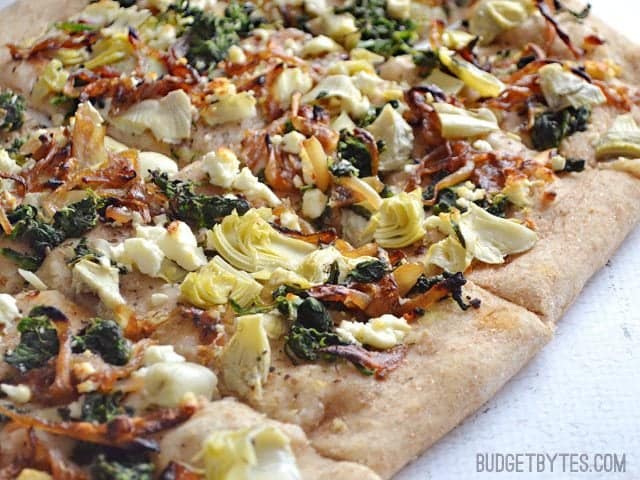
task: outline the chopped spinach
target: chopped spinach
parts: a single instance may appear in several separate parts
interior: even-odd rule
[[[10,90],[5,91],[0,93],[0,131],[7,132],[15,131],[21,128],[24,123],[25,112],[26,106],[24,98]]]
[[[295,322],[291,327],[285,339],[285,351],[292,360],[299,359],[310,361],[315,361],[325,356],[318,351],[321,349],[331,345],[339,345],[343,343],[336,334],[330,331],[320,331],[314,328],[308,328],[297,322]]]
[[[583,159],[577,159],[567,158],[564,169],[562,171],[567,173],[574,172],[581,172],[585,170],[586,166],[586,161]]]
[[[340,159],[336,164],[339,173],[334,173],[335,169],[332,168],[332,173],[338,176],[357,175],[361,177],[367,177],[372,175],[372,159],[371,154],[364,141],[356,135],[345,130],[340,133],[340,139],[338,145],[338,154]],[[347,165],[351,165],[350,170]]]
[[[101,198],[91,194],[87,198],[63,208],[54,215],[52,225],[42,220],[36,207],[28,205],[21,205],[7,216],[13,228],[10,238],[22,241],[29,245],[34,254],[25,259],[25,255],[3,251],[2,254],[20,263],[26,262],[31,269],[37,269],[42,262],[48,250],[59,245],[68,238],[79,237],[95,226],[98,220],[98,209],[104,204]]]
[[[201,72],[210,72],[220,61],[224,60],[230,47],[238,43],[263,22],[261,18],[255,17],[255,7],[250,3],[231,2],[225,9],[223,16],[218,16],[195,7],[191,7],[189,1],[181,0],[175,8],[184,16],[192,17],[192,22],[186,34],[186,39],[188,47],[187,56],[189,63]]]
[[[388,270],[387,264],[378,259],[374,259],[358,263],[352,271],[347,275],[347,280],[362,283],[374,283],[380,281],[386,274]]]
[[[312,297],[308,297],[299,304],[297,308],[297,321],[301,326],[323,332],[332,330],[334,326],[333,321],[328,311],[322,302]]]
[[[558,147],[563,140],[577,132],[586,131],[591,112],[588,107],[569,107],[557,112],[544,112],[536,117],[531,134],[532,142],[535,149],[540,151]]]
[[[56,328],[51,319],[64,318],[63,314],[53,307],[36,307],[24,318],[18,323],[17,328],[20,335],[20,342],[15,349],[4,356],[5,361],[23,373],[33,369],[42,367],[53,357],[57,356],[59,349],[59,342]]]
[[[350,162],[344,159],[340,159],[340,160],[331,165],[329,169],[333,176],[338,177],[359,176],[359,170]]]
[[[445,188],[447,189],[440,190],[438,193],[437,201],[433,207],[433,214],[438,215],[441,213],[445,213],[450,212],[451,208],[460,208],[457,204],[458,196],[453,189]]]
[[[411,20],[401,20],[387,16],[387,0],[356,0],[343,7],[335,8],[335,13],[350,13],[355,17],[357,26],[360,33],[360,40],[358,46],[387,57],[411,53],[411,45],[418,39],[416,24]]]
[[[10,248],[0,248],[0,254],[4,256],[16,264],[19,268],[30,271],[36,271],[39,267],[42,261],[42,258],[36,255],[31,255],[22,253]]]
[[[421,276],[409,293],[410,296],[416,294],[425,293],[437,285],[443,285],[460,308],[465,311],[471,307],[478,308],[480,305],[480,300],[476,299],[470,299],[468,304],[463,298],[462,287],[468,282],[461,272],[455,273],[443,272],[443,274],[431,277]]]
[[[87,394],[84,399],[81,409],[81,420],[87,422],[92,422],[101,424],[110,422],[115,417],[127,414],[127,410],[123,407],[120,404],[124,396],[122,392],[117,391],[109,394],[103,394],[95,392]]]
[[[73,337],[73,352],[79,353],[85,350],[89,350],[100,355],[104,361],[113,365],[125,365],[129,361],[131,350],[128,340],[124,336],[121,328],[115,321],[98,318],[94,318],[89,325],[82,330],[78,335]]]
[[[437,52],[433,50],[423,50],[414,52],[412,57],[415,64],[418,68],[419,72],[422,77],[426,77],[430,75],[434,70],[442,66]]]
[[[174,219],[182,220],[196,228],[210,228],[235,210],[241,215],[247,212],[251,206],[245,199],[219,196],[208,196],[195,193],[194,183],[178,180],[170,180],[167,174],[156,171],[151,172],[153,182],[169,200],[169,216]]]

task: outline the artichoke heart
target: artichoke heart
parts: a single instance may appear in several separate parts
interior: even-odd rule
[[[497,36],[506,31],[515,28],[526,20],[534,12],[534,6],[532,0],[484,0],[476,6],[470,19],[469,28],[470,32],[480,38],[483,45],[490,44]]]
[[[596,158],[600,160],[610,157],[622,156],[632,158],[640,158],[640,129],[633,118],[632,114],[625,114],[617,117],[610,129],[596,146]]]
[[[241,316],[236,319],[236,331],[225,348],[222,355],[222,364],[223,376],[226,387],[242,397],[249,397],[260,398],[262,394],[262,385],[267,379],[271,363],[271,351],[267,333],[263,321],[263,314]]]
[[[383,200],[379,211],[373,215],[367,228],[367,233],[373,233],[373,237],[379,245],[385,248],[400,248],[408,246],[422,239],[426,232],[423,225],[425,216],[422,199],[422,193],[419,188],[410,193],[403,192],[392,197]]]
[[[503,82],[489,73],[482,70],[471,63],[454,54],[454,52],[443,47],[438,50],[438,57],[442,64],[446,67],[468,87],[476,91],[483,97],[498,97],[506,88]]]
[[[219,224],[215,225],[207,235],[207,247],[216,250],[225,260],[238,269],[250,272],[257,272],[263,270],[272,270],[279,267],[289,270],[295,271],[307,255],[317,248],[312,244],[289,237],[276,231],[267,221],[271,216],[271,210],[266,208],[250,209],[245,215],[241,216],[235,212],[228,216]]]
[[[558,111],[570,107],[578,108],[586,106],[588,107],[604,103],[606,98],[600,88],[585,80],[577,75],[565,70],[560,64],[551,64],[543,67],[539,70],[540,84],[543,94],[547,103],[552,110]]]
[[[95,45],[92,50],[92,57],[84,63],[85,67],[91,70],[103,66],[114,64],[122,61],[133,55],[134,51],[133,47],[130,42],[127,34],[119,33],[111,37],[100,40]]]
[[[475,111],[471,111],[445,103],[435,103],[433,106],[437,113],[440,121],[443,137],[447,139],[475,138],[499,130],[497,119],[491,110],[485,108],[481,108]]]
[[[135,105],[122,114],[111,119],[112,123],[121,130],[139,134],[149,130],[157,140],[169,143],[179,143],[181,140],[191,138],[192,108],[190,99],[183,90],[175,90],[159,100],[153,99],[145,100]]]
[[[296,464],[296,460],[290,446],[290,440],[282,431],[273,426],[258,425],[250,428],[238,430],[220,430],[213,433],[204,441],[202,451],[199,456],[204,460],[206,480],[269,480],[273,479],[286,480],[298,480],[302,478]]]
[[[441,214],[438,222],[426,222],[432,225],[437,225],[438,229],[449,236],[431,246],[426,257],[426,263],[436,265],[450,272],[464,272],[474,258],[482,262],[490,264],[502,264],[506,255],[521,253],[530,249],[534,246],[537,240],[537,234],[530,229],[516,222],[495,216],[473,203],[469,203],[467,212],[459,216],[458,212]]]
[[[57,59],[54,59],[49,62],[40,75],[32,90],[32,97],[37,102],[42,102],[48,95],[62,92],[69,77],[69,72],[65,70],[61,61]]]
[[[184,299],[195,306],[206,309],[218,305],[224,305],[231,299],[242,307],[246,307],[253,303],[262,290],[262,286],[247,273],[234,268],[217,255],[208,264],[198,271],[189,273],[179,288]]]
[[[119,285],[119,273],[118,269],[110,265],[104,256],[100,258],[105,260],[97,263],[87,259],[83,259],[76,263],[72,271],[74,287],[79,291],[84,291],[87,289],[97,294],[106,307],[112,310],[116,310],[120,306],[126,303],[120,292]]]
[[[381,171],[389,171],[398,170],[404,167],[410,158],[413,149],[414,141],[414,136],[412,128],[396,110],[391,105],[387,104],[373,123],[366,128],[376,139],[384,142],[384,148],[380,154],[379,159],[379,167]]]
[[[325,100],[334,101],[345,111],[357,118],[364,116],[369,110],[370,103],[367,97],[362,94],[360,90],[356,87],[352,78],[346,75],[340,74],[338,75],[331,75],[324,78],[311,90],[302,97],[301,101],[304,103],[314,103],[320,100],[325,101]]]

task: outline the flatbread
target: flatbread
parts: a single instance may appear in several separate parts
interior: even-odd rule
[[[274,348],[273,372],[265,386],[264,398],[254,403],[255,407],[278,420],[300,424],[307,432],[315,448],[327,457],[364,463],[385,478],[389,478],[488,400],[540,350],[551,337],[552,329],[535,315],[471,284],[464,294],[483,301],[480,310],[470,309],[463,313],[452,300],[442,302],[418,320],[406,342],[409,348],[406,360],[384,380],[376,381],[359,373],[351,366],[344,363],[303,365],[292,367],[281,346]]]
[[[529,252],[508,258],[503,266],[474,265],[465,288],[465,298],[478,298],[482,306],[463,311],[451,299],[442,301],[416,321],[407,339],[408,353],[401,365],[381,381],[366,376],[345,362],[294,365],[284,352],[283,339],[272,340],[272,369],[260,395],[237,401],[229,397],[211,402],[181,426],[158,436],[161,449],[155,460],[161,469],[173,460],[201,467],[197,455],[205,438],[215,430],[242,428],[258,424],[276,426],[290,438],[303,479],[389,478],[487,401],[550,340],[556,323],[590,278],[606,261],[640,219],[640,181],[626,173],[598,170],[592,143],[608,129],[620,111],[610,107],[596,107],[588,130],[565,140],[560,150],[563,156],[585,158],[592,167],[581,173],[563,175],[545,189],[556,197],[554,202],[534,205],[525,215],[534,224],[540,240]],[[132,311],[159,319],[151,338],[161,344],[170,344],[190,361],[205,363],[214,370],[220,369],[215,359],[202,355],[201,331],[193,318],[175,309],[178,295],[176,284],[162,292],[169,299],[157,309],[152,299],[164,283],[135,272],[122,277],[121,291]],[[74,329],[80,329],[88,319],[103,312],[97,297],[75,289],[66,263],[73,241],[54,248],[36,274],[53,290],[18,295],[22,312],[41,304],[56,306],[68,316]],[[77,12],[89,2],[56,0],[48,2],[20,2],[4,11],[0,23],[0,42],[15,41],[41,33],[48,24]],[[578,24],[569,15],[561,22],[578,44],[588,35],[599,34],[608,40],[591,54],[592,59],[610,59],[622,67],[622,80],[634,85],[640,64],[640,52],[610,28],[593,19]],[[260,120],[214,129],[195,126],[191,146],[201,153],[223,146],[238,147],[246,130],[264,127]],[[29,94],[41,65],[13,65],[4,49],[0,61],[11,68],[0,68],[0,84]],[[525,44],[544,35],[545,22],[537,17],[502,35],[490,48],[497,50]],[[0,292],[16,293],[25,287],[15,267],[0,255]],[[113,129],[109,132],[119,140],[142,149],[171,153],[171,146],[155,141],[150,135],[134,136]],[[88,236],[121,241],[132,232],[100,225]],[[2,341],[2,354],[16,346],[18,334],[14,327]],[[551,50],[557,58],[571,59],[566,46],[556,39]],[[200,180],[203,174],[196,162],[182,177]],[[0,239],[0,246],[16,247],[16,243]],[[634,105],[631,112],[640,120],[640,109]],[[224,393],[224,374],[219,379]]]
[[[478,266],[468,275],[471,280],[498,295],[541,315],[547,321],[556,322],[576,298],[590,277],[604,265],[640,219],[640,181],[623,172],[589,170],[579,174],[566,176],[549,188],[558,195],[556,200],[545,209],[532,211],[532,216],[540,239],[533,249],[498,266]]]

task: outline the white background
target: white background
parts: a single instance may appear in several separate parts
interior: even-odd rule
[[[619,479],[640,480],[640,249],[640,227],[636,229],[605,269],[594,276],[576,303],[559,324],[554,340],[494,398],[399,475],[396,480],[513,479]],[[589,473],[585,474],[552,473],[476,473],[476,454],[483,452],[518,453],[626,453],[626,474]],[[640,5],[634,0],[593,0],[594,12],[640,43]],[[0,7],[9,4],[11,0],[0,0]]]

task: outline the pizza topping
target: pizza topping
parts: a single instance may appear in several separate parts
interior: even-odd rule
[[[469,29],[471,33],[479,37],[484,45],[490,44],[497,36],[503,32],[514,28],[521,24],[533,13],[534,5],[532,1],[528,0],[483,0],[476,5],[469,21]]]
[[[162,407],[177,407],[187,398],[192,395],[201,396],[209,400],[218,396],[217,385],[217,377],[213,371],[201,365],[189,362],[172,360],[154,363],[146,368],[138,375],[142,376],[144,384],[142,395],[142,400],[145,405],[154,405]]]
[[[32,398],[32,394],[31,390],[28,386],[24,385],[20,385],[0,384],[0,390],[6,395],[8,399],[15,403],[22,404],[30,402]]]
[[[208,308],[218,305],[226,305],[230,300],[242,307],[246,307],[254,303],[263,287],[247,273],[236,269],[227,263],[220,257],[216,256],[205,266],[196,272],[189,273],[180,286],[180,291],[183,299],[200,308]]]
[[[223,380],[227,388],[243,397],[251,396],[257,398],[262,397],[262,386],[267,380],[271,363],[271,348],[261,315],[246,315],[236,318],[236,331],[224,349],[222,357]]]
[[[384,199],[379,209],[371,218],[367,231],[372,233],[374,238],[379,245],[385,248],[402,248],[413,244],[421,240],[426,232],[423,226],[425,216],[423,206],[421,189],[417,189],[410,193],[402,192],[389,198]]]
[[[631,114],[625,114],[617,117],[611,127],[596,145],[596,155],[599,160],[617,156],[622,156],[632,158],[640,158],[640,129]]]
[[[463,109],[447,103],[434,103],[433,107],[437,113],[440,121],[442,136],[447,139],[453,139],[474,138],[486,135],[499,129],[498,123],[494,113],[490,109],[483,108],[473,111]]]
[[[543,67],[539,70],[540,84],[545,99],[550,108],[554,111],[558,111],[570,107],[577,109],[583,107],[591,107],[600,104],[605,103],[606,99],[600,88],[581,77],[573,73],[567,71],[559,64],[553,63]]]
[[[235,211],[242,215],[249,210],[249,204],[243,199],[230,196],[210,196],[198,194],[193,183],[180,180],[170,180],[167,173],[151,172],[152,181],[168,199],[168,217],[186,222],[196,228],[210,228],[221,219]]]
[[[109,261],[104,256],[96,261],[85,259],[78,261],[73,267],[73,284],[76,291],[81,292],[89,291],[97,294],[106,307],[113,311],[117,311],[118,307],[127,304],[120,292],[119,283],[119,270],[111,265]]]
[[[51,316],[57,317],[62,314],[54,309],[43,307],[37,307],[32,309],[28,316],[21,319],[17,326],[17,330],[20,334],[20,344],[4,356],[5,361],[23,373],[44,366],[49,360],[57,355],[59,350],[59,343],[57,331]]]
[[[380,153],[376,152],[379,156],[379,169],[384,172],[402,169],[408,163],[413,147],[414,135],[411,127],[398,112],[391,105],[387,104],[382,110],[374,122],[367,126],[366,130],[373,135],[377,142],[376,146],[381,145],[376,149]],[[378,172],[373,170],[370,174],[374,175]],[[363,171],[360,176],[365,176]]]
[[[448,237],[431,246],[425,259],[426,264],[434,264],[448,272],[464,272],[474,258],[486,263],[493,264],[503,263],[506,255],[523,252],[532,248],[537,239],[536,233],[524,226],[510,220],[503,219],[489,213],[477,205],[470,203],[466,212],[460,215],[457,210],[441,214],[437,217],[432,217],[427,220],[427,228],[437,228]]]
[[[20,129],[24,123],[25,102],[23,97],[9,90],[0,92],[0,131],[7,132],[11,132]]]
[[[16,299],[12,296],[8,294],[4,293],[0,293],[0,325],[6,328],[11,325],[16,320],[21,317],[20,311],[17,305]]]
[[[86,327],[73,337],[72,348],[74,353],[80,353],[88,350],[97,354],[106,362],[113,365],[122,366],[126,365],[129,361],[131,357],[131,347],[128,341],[124,337],[122,329],[115,321],[98,318],[93,318]]]
[[[540,151],[558,147],[563,140],[577,132],[586,131],[591,112],[589,108],[584,106],[577,108],[571,107],[555,112],[545,112],[537,116],[531,132],[531,137],[534,148]]]
[[[219,430],[213,433],[204,441],[202,450],[199,456],[203,459],[205,466],[205,475],[207,480],[224,480],[232,477],[238,480],[261,480],[271,478],[276,478],[284,480],[298,480],[302,478],[296,464],[296,460],[291,448],[289,438],[277,427],[260,425],[245,429],[233,430]]]
[[[369,101],[356,86],[352,78],[346,75],[332,75],[325,77],[310,91],[305,94],[300,100],[305,103],[320,103],[326,105],[328,101],[335,101],[339,110],[344,110],[356,118],[360,118],[368,112],[370,105]]]
[[[191,17],[190,25],[186,32],[185,37],[188,48],[186,56],[191,64],[200,72],[211,73],[219,62],[225,59],[230,48],[248,35],[263,22],[254,14],[255,7],[249,3],[232,2],[226,7],[221,17],[191,6],[189,2],[178,2],[176,9],[184,17]]]
[[[601,168],[609,169],[614,170],[626,172],[631,174],[636,177],[640,178],[640,159],[637,158],[633,159],[623,158],[619,158],[619,159],[608,162],[601,164]]]
[[[438,50],[438,55],[439,61],[457,77],[464,82],[466,86],[475,90],[483,97],[497,97],[505,90],[506,86],[497,78],[489,73],[484,71],[457,55],[453,52],[443,47]]]
[[[267,209],[250,209],[245,215],[241,216],[234,212],[213,228],[207,235],[207,247],[215,250],[232,265],[244,271],[255,272],[281,267],[290,270],[296,270],[306,255],[315,250],[315,246],[307,242],[289,237],[278,232],[267,222],[271,217],[271,211]]]
[[[397,345],[401,344],[407,333],[411,331],[411,327],[404,318],[399,318],[393,315],[386,314],[379,317],[370,319],[365,323],[343,320],[335,331],[344,343],[362,344],[367,345],[377,349],[383,350],[391,348]]]
[[[123,113],[109,119],[115,126],[124,131],[130,131],[134,133],[141,134],[148,130],[159,140],[168,143],[178,143],[182,140],[190,138],[193,112],[189,96],[183,90],[175,90],[159,100],[148,99],[138,103]]]

